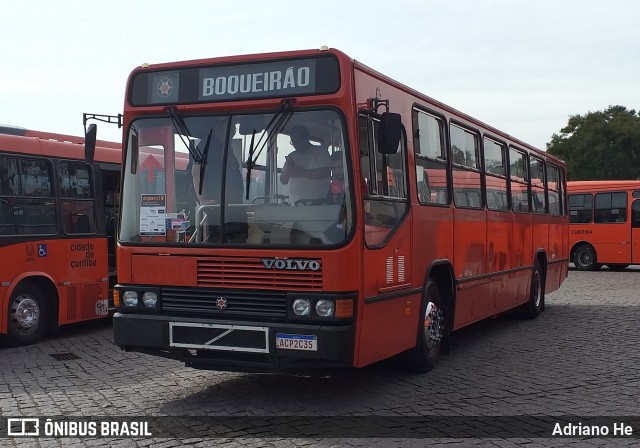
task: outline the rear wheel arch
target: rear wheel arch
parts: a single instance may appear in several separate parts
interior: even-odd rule
[[[447,260],[437,260],[432,263],[427,272],[423,281],[423,289],[426,288],[429,279],[432,279],[437,284],[441,294],[445,313],[446,313],[447,323],[445,330],[445,338],[452,330],[453,318],[455,310],[455,299],[456,295],[455,284],[455,278],[452,264]]]
[[[34,343],[48,330],[54,328],[58,325],[59,302],[58,290],[51,279],[43,275],[32,275],[21,278],[7,295],[6,308],[6,320],[7,330],[6,339],[8,344],[16,346]],[[35,325],[34,329],[29,327]],[[18,316],[23,317],[18,320]],[[33,322],[34,317],[37,321]],[[28,316],[33,313],[32,317]]]
[[[548,260],[547,259],[547,255],[545,251],[541,249],[537,253],[535,261],[534,259],[534,264],[537,263],[541,271],[542,290],[541,305],[541,310],[545,310],[545,293],[546,289],[547,269]]]

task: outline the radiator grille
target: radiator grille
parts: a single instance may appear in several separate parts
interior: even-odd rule
[[[197,262],[197,286],[205,287],[244,288],[278,289],[312,291],[323,289],[323,282],[322,267],[316,271],[308,270],[290,270],[266,269],[260,258],[240,257],[214,259],[202,259]]]
[[[279,292],[236,290],[232,291],[200,288],[162,288],[162,312],[178,315],[211,316],[218,318],[257,318],[275,320],[281,320],[286,318],[286,294]],[[224,299],[224,308],[218,307],[220,298]]]

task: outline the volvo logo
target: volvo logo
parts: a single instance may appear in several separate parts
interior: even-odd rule
[[[223,297],[218,297],[216,301],[216,306],[221,310],[222,310],[226,309],[227,305],[227,299]]]
[[[266,269],[287,270],[307,270],[316,271],[320,270],[321,266],[321,262],[317,260],[299,259],[262,259],[261,261]]]

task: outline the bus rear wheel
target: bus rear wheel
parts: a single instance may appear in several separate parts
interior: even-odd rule
[[[541,267],[539,262],[536,261],[533,269],[530,290],[530,297],[528,302],[524,306],[524,316],[530,319],[534,319],[541,313],[544,308],[544,278]]]
[[[424,373],[432,370],[435,366],[441,349],[445,326],[445,314],[442,307],[442,297],[437,283],[433,280],[429,279],[426,285],[422,302],[419,327],[416,346],[404,353],[403,364],[409,370],[420,373]]]
[[[46,329],[47,315],[44,299],[41,290],[32,284],[27,283],[17,286],[12,295],[9,304],[7,340],[8,344],[12,346],[19,346],[32,344],[41,338]]]
[[[584,244],[577,247],[574,251],[573,258],[573,262],[576,269],[585,271],[594,270],[598,268],[596,255],[595,251],[591,245]]]

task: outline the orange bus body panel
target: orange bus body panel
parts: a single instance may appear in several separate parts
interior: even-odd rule
[[[633,226],[633,218],[638,216],[638,210],[640,210],[640,181],[610,180],[612,181],[574,181],[568,182],[568,195],[584,194],[592,195],[591,221],[582,223],[572,222],[569,226],[569,245],[572,253],[581,245],[587,244],[593,247],[598,265],[604,264],[619,265],[640,264],[640,225]],[[627,198],[626,217],[624,222],[608,222],[594,223],[595,195],[599,193],[625,193]],[[634,216],[634,207],[636,211]]]
[[[58,297],[48,297],[47,307],[57,307],[57,314],[52,320],[55,326],[108,316],[103,305],[108,298],[108,279],[107,242],[105,237],[96,234],[82,235],[62,235],[60,228],[55,235],[0,235],[0,259],[5,260],[0,271],[0,334],[6,334],[8,327],[8,305],[13,291],[23,281],[43,281]],[[63,159],[84,161],[84,138],[60,134],[28,130],[22,135],[0,134],[0,156],[34,156],[42,160]],[[121,164],[122,153],[120,144],[98,140],[95,153],[95,162],[117,166]],[[51,172],[54,179],[52,189],[57,189],[57,172]],[[57,193],[50,198],[58,203]]]

